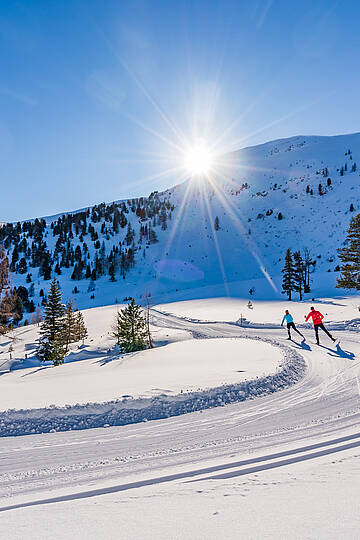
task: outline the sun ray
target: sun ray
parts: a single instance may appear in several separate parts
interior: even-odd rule
[[[209,218],[210,225],[217,254],[221,273],[224,285],[226,296],[229,296],[229,289],[226,277],[225,269],[221,252],[219,245],[217,236],[215,230],[213,218],[210,205],[206,191],[204,191],[205,198],[205,203]]]
[[[279,292],[275,284],[270,275],[266,269],[262,261],[252,240],[249,239],[246,233],[245,228],[240,219],[238,215],[238,210],[230,199],[227,199],[225,193],[221,193],[218,188],[215,182],[214,183],[210,177],[209,180],[225,210],[227,211],[233,222],[238,231],[242,234],[243,238],[248,246],[251,253],[257,262],[261,271],[275,292]]]

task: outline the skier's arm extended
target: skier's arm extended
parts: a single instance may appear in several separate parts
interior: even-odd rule
[[[284,316],[282,320],[281,325],[283,326],[284,321],[286,317]]]
[[[306,323],[308,320],[312,315],[311,311],[307,316],[305,320]]]

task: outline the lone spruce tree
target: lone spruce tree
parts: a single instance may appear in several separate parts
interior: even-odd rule
[[[360,290],[360,214],[358,214],[352,218],[347,234],[346,241],[345,239],[346,246],[339,250],[339,258],[344,263],[341,267],[341,273],[337,281],[336,287],[339,288],[353,289]]]
[[[61,292],[56,279],[54,278],[50,286],[50,290],[44,308],[44,318],[40,330],[41,335],[38,341],[37,354],[38,358],[42,361],[52,361],[54,365],[59,365],[63,363],[66,352],[65,346],[66,342],[64,334],[64,306],[62,303]]]
[[[287,249],[285,257],[285,262],[284,267],[282,271],[283,275],[283,284],[282,282],[283,289],[283,293],[286,293],[288,296],[288,300],[291,300],[291,295],[295,288],[295,284],[294,275],[295,273],[294,268],[294,264],[292,254],[290,249]]]
[[[112,328],[113,334],[117,341],[117,343],[124,352],[132,352],[145,349],[148,336],[146,323],[141,306],[137,305],[133,298],[128,306],[117,313],[115,321]]]

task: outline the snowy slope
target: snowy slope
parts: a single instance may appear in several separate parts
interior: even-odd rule
[[[127,271],[124,279],[116,271],[116,281],[112,283],[107,272],[97,279],[93,299],[88,291],[89,280],[74,281],[70,278],[74,267],[63,268],[59,279],[66,298],[72,295],[80,309],[123,301],[124,297],[133,296],[139,301],[145,292],[150,292],[154,301],[176,301],[185,298],[228,295],[247,296],[249,288],[255,288],[255,298],[281,298],[281,271],[285,250],[289,247],[293,250],[308,248],[316,263],[316,273],[312,276],[314,289],[310,296],[332,294],[337,274],[334,270],[338,264],[337,248],[342,246],[351,217],[359,210],[359,172],[356,163],[360,163],[360,134],[332,137],[316,137],[300,136],[271,142],[239,151],[227,156],[222,169],[211,182],[188,181],[158,195],[159,201],[166,201],[169,207],[166,231],[156,222],[154,227],[159,243],[140,242],[140,227],[145,224],[131,209],[131,200],[126,216],[134,231],[135,266]],[[106,257],[119,242],[125,243],[126,227],[115,234],[100,233],[104,223],[109,230],[112,225],[103,219],[92,224],[104,246]],[[49,282],[39,277],[39,268],[29,268],[35,287],[35,303],[39,302],[40,289],[48,290]],[[49,250],[53,253],[57,239],[51,228],[59,216],[45,218],[47,225],[44,235]],[[91,262],[99,251],[87,236],[88,251]],[[13,284],[25,284],[26,274],[13,273]],[[78,235],[69,239],[72,246],[82,245]],[[216,215],[219,219],[220,229],[215,232],[214,223]],[[80,289],[76,297],[72,292],[75,285]],[[355,212],[349,211],[352,203]]]

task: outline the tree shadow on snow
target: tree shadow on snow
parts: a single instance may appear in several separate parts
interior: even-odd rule
[[[43,366],[39,367],[36,369],[28,373],[23,374],[21,377],[22,378],[31,375],[36,374],[36,373],[47,369],[55,367],[53,365],[49,365],[47,366]]]
[[[326,300],[316,299],[315,297],[314,304],[332,305],[337,306],[346,307],[346,304],[344,304],[338,303],[332,300]],[[309,302],[309,300],[306,301]]]
[[[336,350],[330,348],[323,345],[319,345],[323,348],[329,351],[328,355],[334,357],[338,357],[347,359],[352,360],[355,358],[355,354],[349,351],[346,351],[342,349],[341,348],[339,344],[336,346]]]

